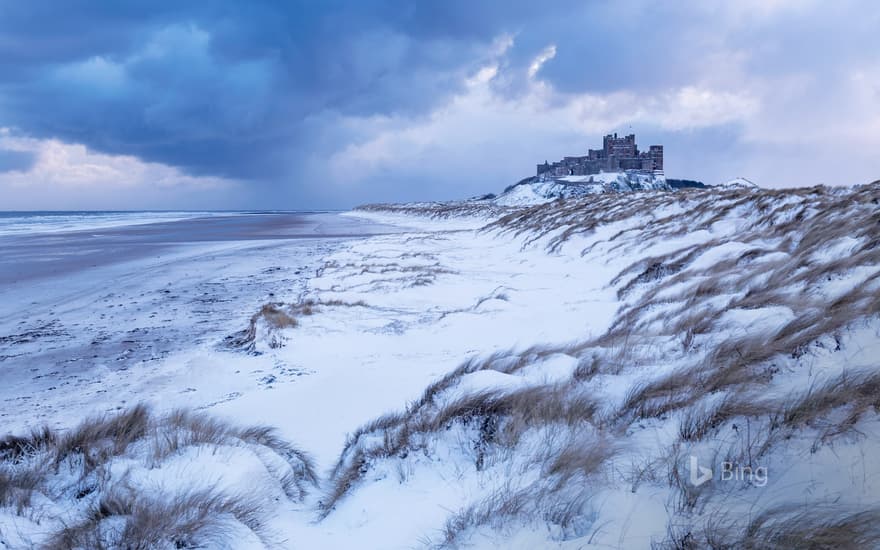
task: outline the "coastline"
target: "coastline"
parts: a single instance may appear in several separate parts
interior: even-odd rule
[[[138,398],[114,399],[112,388],[162,370],[158,365],[174,354],[222,345],[223,337],[241,329],[262,302],[298,299],[320,258],[347,241],[397,229],[389,226],[329,213],[285,213],[197,218],[105,228],[0,237],[0,369],[4,383],[0,395],[0,420],[8,432],[26,430],[45,422],[55,426],[66,426],[81,412],[109,410]]]

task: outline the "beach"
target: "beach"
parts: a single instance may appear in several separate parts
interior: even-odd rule
[[[67,217],[64,223],[37,223],[0,226],[0,373],[0,418],[6,431],[26,429],[43,422],[65,426],[78,403],[99,410],[120,406],[137,397],[113,398],[113,379],[127,387],[170,355],[184,350],[222,346],[224,337],[242,329],[264,301],[296,301],[319,258],[329,253],[345,241],[396,229],[333,213],[178,213],[171,217],[132,213],[127,215]]]

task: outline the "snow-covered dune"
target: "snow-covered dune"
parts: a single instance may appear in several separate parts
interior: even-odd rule
[[[525,206],[545,203],[561,198],[568,199],[606,193],[626,193],[636,191],[671,190],[663,175],[646,174],[634,172],[610,172],[598,174],[552,178],[528,178],[509,188],[491,202],[501,206]]]
[[[118,387],[119,394],[164,409],[201,406],[219,422],[270,425],[314,458],[315,480],[311,460],[286,454],[274,441],[241,437],[242,429],[220,430],[225,436],[159,454],[148,462],[136,451],[157,445],[153,436],[138,438],[107,461],[117,473],[128,463],[139,481],[210,462],[209,472],[227,472],[246,462],[271,496],[241,518],[228,511],[218,531],[198,530],[192,544],[235,547],[234,538],[250,530],[248,545],[290,548],[411,548],[415,547],[538,548],[720,548],[875,547],[880,543],[880,466],[873,458],[880,450],[880,183],[855,188],[778,190],[740,188],[598,194],[527,206],[484,201],[375,206],[349,214],[406,226],[406,232],[343,242],[324,257],[303,292],[254,306],[251,322],[219,344],[168,358],[153,376],[162,383]],[[40,482],[24,488],[30,499],[5,497],[3,482],[18,470],[21,453],[0,442],[0,539],[41,542],[58,533],[52,511],[76,499],[77,490]],[[41,448],[39,456],[56,457],[55,447],[34,436],[14,449]],[[231,475],[223,494],[248,493],[250,482]],[[105,528],[120,529],[133,514],[119,513]],[[193,389],[169,396],[173,385]],[[160,432],[169,421],[146,423]],[[292,369],[304,376],[274,376]]]
[[[472,491],[450,517],[435,541],[541,546],[546,544],[645,547],[652,543],[675,547],[716,545],[793,547],[845,527],[877,544],[878,495],[878,465],[865,458],[880,450],[877,416],[880,375],[880,213],[880,185],[850,189],[812,189],[785,191],[738,189],[600,196],[515,211],[484,227],[479,234],[521,244],[522,266],[531,252],[546,252],[545,265],[566,259],[568,284],[546,277],[554,296],[529,292],[533,302],[518,293],[503,306],[508,312],[527,302],[531,318],[518,320],[537,334],[550,327],[561,336],[574,324],[582,332],[575,339],[526,338],[510,351],[484,350],[395,416],[385,417],[355,434],[342,454],[335,477],[340,511],[347,510],[346,497],[359,501],[360,486],[382,478],[387,467],[405,468],[415,481],[445,467]],[[503,323],[497,314],[498,331],[516,331]],[[711,469],[711,480],[702,483],[699,475]]]

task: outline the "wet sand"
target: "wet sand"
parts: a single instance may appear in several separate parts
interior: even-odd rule
[[[215,243],[231,241],[276,240],[353,237],[394,231],[393,228],[331,213],[257,213],[198,218],[129,226],[36,234],[0,236],[0,285],[19,284],[46,277],[68,275],[79,271],[161,254],[168,251],[176,245],[199,243]]]

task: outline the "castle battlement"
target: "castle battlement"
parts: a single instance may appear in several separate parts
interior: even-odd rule
[[[546,162],[537,166],[537,175],[550,178],[557,177],[597,174],[601,172],[636,171],[642,173],[663,173],[663,145],[650,145],[648,151],[639,151],[635,138],[635,134],[630,134],[624,137],[618,137],[617,133],[603,136],[603,149],[589,149],[587,155],[583,156],[565,157],[561,160],[553,163]]]

